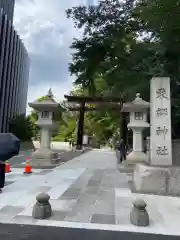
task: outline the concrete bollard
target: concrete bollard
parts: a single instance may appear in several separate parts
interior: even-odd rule
[[[42,194],[39,194],[36,198],[37,201],[35,205],[34,206],[32,214],[32,217],[35,219],[46,219],[50,217],[51,217],[52,213],[51,205],[50,205],[49,201],[50,197],[49,195],[45,193],[40,193]]]
[[[130,220],[133,225],[138,226],[142,226],[144,227],[149,225],[149,217],[148,213],[146,209],[146,205],[147,206],[144,200],[140,199],[136,199],[133,203],[133,207],[130,213]]]

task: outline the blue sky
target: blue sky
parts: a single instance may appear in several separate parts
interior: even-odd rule
[[[68,71],[68,64],[71,60],[70,51],[69,47],[73,37],[80,36],[80,32],[73,28],[73,24],[71,20],[67,20],[65,13],[65,9],[81,4],[87,4],[94,0],[92,0],[40,0],[16,0],[14,22],[15,27],[22,39],[29,53],[30,59],[31,60],[30,73],[28,96],[28,101],[32,101],[43,95],[45,95],[51,86],[57,100],[63,99],[64,94],[67,94],[71,90],[72,86],[73,77],[71,77]]]

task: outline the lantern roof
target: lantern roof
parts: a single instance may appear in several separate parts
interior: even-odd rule
[[[54,96],[52,92],[51,88],[49,89],[47,94],[41,98],[34,101],[35,102],[28,103],[29,106],[36,110],[42,112],[40,111],[45,111],[54,112],[58,111],[62,112],[66,110],[59,104],[59,103],[54,100]]]
[[[139,111],[142,110],[140,111],[145,111],[149,109],[150,107],[150,103],[144,100],[140,97],[140,93],[137,93],[136,96],[136,98],[131,102],[124,103],[123,106],[122,111],[125,112]]]

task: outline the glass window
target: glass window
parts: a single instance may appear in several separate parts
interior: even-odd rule
[[[44,118],[49,118],[49,112],[47,111],[43,111],[41,117]]]
[[[143,120],[143,113],[141,112],[135,112],[135,120]]]

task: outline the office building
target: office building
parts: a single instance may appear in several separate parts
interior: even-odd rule
[[[1,7],[6,14],[8,19],[8,20],[13,21],[14,11],[15,0],[0,0],[0,9]]]
[[[11,119],[15,116],[26,113],[27,95],[28,88],[29,70],[29,59],[28,54],[24,45],[22,41],[14,28],[13,24],[12,24],[14,8],[14,0],[0,0],[0,62],[0,132],[9,132],[9,119]]]

